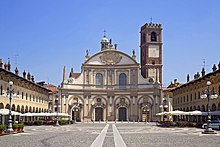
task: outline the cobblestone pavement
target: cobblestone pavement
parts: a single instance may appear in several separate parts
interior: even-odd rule
[[[100,146],[107,147],[116,147],[120,145],[115,142],[122,141],[129,147],[158,147],[162,146],[169,147],[204,147],[202,146],[215,147],[220,146],[220,132],[216,135],[205,135],[201,134],[202,129],[192,128],[164,128],[158,127],[153,123],[146,124],[142,123],[109,123],[105,137]],[[58,127],[48,126],[26,126],[24,133],[0,136],[0,146],[3,147],[67,147],[88,147],[101,135],[99,135],[106,126],[106,123],[79,123],[71,125]],[[117,133],[114,132],[116,128],[119,136],[116,137]]]

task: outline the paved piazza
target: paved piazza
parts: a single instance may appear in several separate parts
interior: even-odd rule
[[[157,147],[162,146],[169,147],[167,146],[176,147],[200,147],[205,146],[212,147],[216,147],[220,145],[220,132],[216,135],[205,135],[201,134],[202,129],[192,128],[164,128],[158,127],[153,123],[143,124],[145,123],[121,123],[115,123],[79,123],[71,125],[58,127],[48,126],[27,126],[24,133],[0,136],[1,147],[65,147],[97,147],[101,146],[106,147],[121,147],[125,146],[132,147]]]

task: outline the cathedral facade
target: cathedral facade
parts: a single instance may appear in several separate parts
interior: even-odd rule
[[[161,41],[161,37],[157,34],[161,35],[161,25],[155,24],[145,24],[141,30],[141,50],[146,50],[141,52],[141,53],[145,52],[145,55],[141,57],[142,64],[137,63],[135,51],[133,51],[131,56],[122,52],[117,49],[117,46],[112,44],[112,40],[107,38],[105,34],[101,42],[101,50],[97,53],[91,56],[86,51],[85,62],[82,64],[81,73],[75,73],[72,68],[68,78],[66,78],[66,68],[63,69],[63,80],[60,89],[60,106],[61,104],[60,112],[69,114],[73,120],[80,121],[156,121],[156,113],[160,112],[159,107],[162,101],[161,72],[162,67],[161,62],[161,43],[156,41]],[[149,46],[142,42],[153,42]],[[144,33],[146,37],[142,37]],[[146,27],[148,30],[144,30]]]

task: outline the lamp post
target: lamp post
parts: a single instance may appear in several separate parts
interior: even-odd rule
[[[58,116],[58,109],[60,106],[59,101],[58,103],[58,98],[56,98],[55,101],[54,107],[57,114],[56,117],[56,122],[55,126],[61,126],[59,125]]]
[[[162,108],[162,112],[166,112],[168,107],[167,102],[168,101],[164,99],[161,105],[160,106],[161,110]],[[165,118],[163,113],[163,120],[162,118],[163,122],[165,121],[164,118]]]
[[[14,93],[14,89],[12,89],[13,82],[11,81],[9,81],[9,92],[8,90],[9,98],[9,105],[10,105],[9,109],[9,113],[8,126],[7,131],[8,133],[12,133],[13,132],[12,123],[12,119],[11,106],[12,94]]]
[[[207,98],[208,100],[208,113],[207,124],[206,129],[201,133],[206,134],[216,134],[216,132],[214,132],[210,126],[211,119],[210,110],[210,99],[214,99],[218,97],[218,96],[214,90],[214,87],[212,91],[210,89],[211,82],[209,81],[208,80],[206,84],[207,86],[208,87],[206,91],[205,90],[201,96],[202,100],[203,99]]]

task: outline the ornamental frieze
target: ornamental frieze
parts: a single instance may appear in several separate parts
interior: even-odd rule
[[[114,65],[120,62],[122,58],[123,57],[118,54],[119,53],[113,52],[107,52],[103,53],[100,57],[102,63],[109,65]]]

